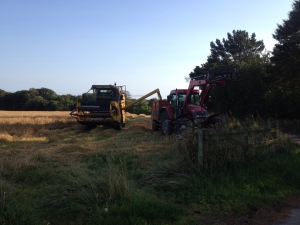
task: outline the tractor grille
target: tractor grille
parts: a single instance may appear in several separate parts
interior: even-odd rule
[[[90,102],[81,102],[81,106],[79,107],[78,108],[79,111],[88,111],[92,113],[96,113],[98,112],[105,113],[109,113],[110,111],[110,101],[92,102],[88,101]]]

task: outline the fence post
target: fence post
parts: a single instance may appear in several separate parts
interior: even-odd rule
[[[203,129],[199,129],[198,132],[198,167],[199,165],[202,170],[203,167],[203,158],[204,148],[204,144]]]

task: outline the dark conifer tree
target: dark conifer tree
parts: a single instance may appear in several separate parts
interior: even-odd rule
[[[271,94],[276,102],[278,114],[280,117],[295,118],[299,118],[300,97],[300,0],[293,1],[292,10],[288,14],[288,18],[278,25],[273,36],[278,42],[273,49],[271,60],[272,64],[271,71],[273,81]]]

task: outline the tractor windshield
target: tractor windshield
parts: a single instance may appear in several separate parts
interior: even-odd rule
[[[181,93],[177,95],[175,94],[170,95],[172,96],[171,101],[171,105],[174,107],[176,107],[177,103],[177,96],[178,98],[178,105],[179,107],[183,105],[186,95],[187,94],[183,94]]]
[[[103,100],[118,101],[119,95],[119,94],[116,88],[92,88],[90,91],[83,95],[83,100],[88,101],[99,101]]]
[[[194,105],[198,105],[199,107],[200,103],[200,98],[199,94],[195,93],[193,93],[190,97],[189,102],[187,103]]]
[[[186,94],[181,93],[177,95],[176,94],[173,94],[171,100],[171,104],[172,106],[176,106],[177,98],[178,95],[178,105],[180,108],[183,104],[185,100],[186,96]],[[200,104],[200,97],[198,93],[194,93],[189,97],[188,104],[197,105],[199,106]]]
[[[93,92],[96,97],[97,97],[97,101],[101,100],[102,99],[107,99],[116,101],[116,99],[118,99],[117,93],[116,89],[93,89]]]

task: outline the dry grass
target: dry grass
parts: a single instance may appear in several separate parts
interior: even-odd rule
[[[22,124],[47,124],[52,123],[57,121],[66,122],[73,121],[69,114],[69,111],[6,111],[0,110],[0,117],[1,119],[0,124],[17,124],[15,123]]]
[[[62,112],[56,111],[52,112],[44,111],[0,111],[0,142],[10,141],[15,140],[43,140],[43,134],[44,130],[63,129],[61,128],[67,127],[75,123],[74,119],[70,116],[68,112]]]
[[[151,121],[150,116],[144,115],[138,115],[126,113],[126,125],[122,131],[117,131],[110,127],[99,126],[95,129],[90,131],[86,131],[85,127],[77,123],[75,119],[70,116],[68,112],[56,112],[0,111],[0,158],[7,157],[24,156],[38,152],[49,160],[60,161],[67,161],[74,160],[83,155],[96,154],[100,152],[144,152],[169,148],[174,145],[170,140],[166,140],[161,136],[160,132],[153,132],[151,129]]]

